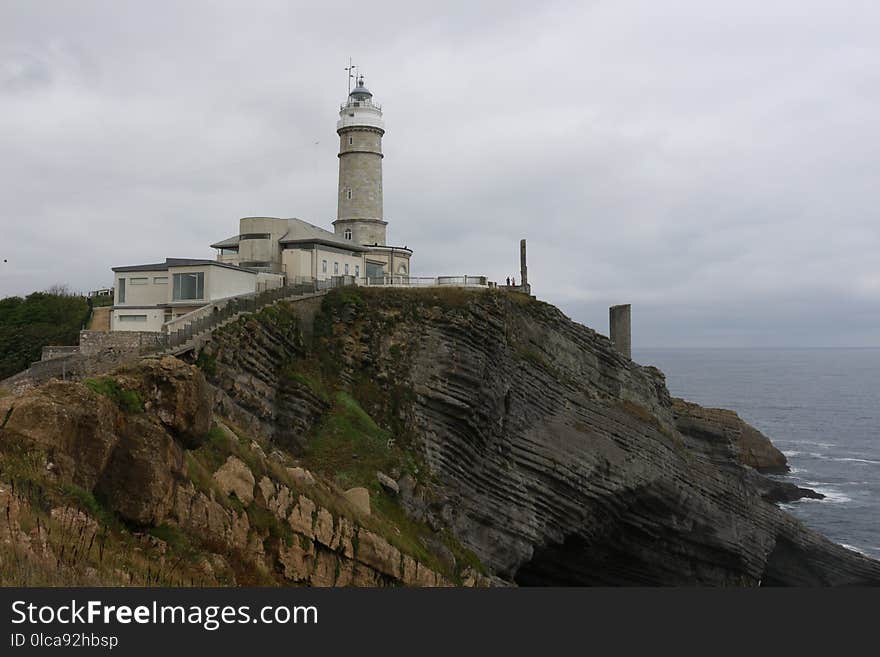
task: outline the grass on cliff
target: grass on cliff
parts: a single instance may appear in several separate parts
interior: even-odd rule
[[[333,405],[310,442],[304,458],[305,463],[313,470],[329,476],[343,489],[361,485],[369,490],[373,515],[357,520],[367,528],[385,537],[391,544],[430,568],[458,583],[459,575],[438,557],[431,544],[444,544],[455,557],[459,567],[470,566],[484,574],[486,570],[474,554],[465,548],[447,532],[436,533],[424,523],[414,520],[407,515],[396,497],[388,493],[377,481],[377,470],[388,474],[400,470],[418,474],[420,470],[392,438],[392,433],[379,427],[373,419],[348,392],[336,392]]]
[[[306,449],[306,461],[315,468],[331,476],[343,487],[363,486],[375,480],[377,471],[388,472],[397,465],[398,460],[392,450],[391,434],[378,426],[375,422],[348,393],[339,391],[335,394],[333,404]]]
[[[127,390],[121,387],[116,380],[108,377],[85,379],[84,383],[89,389],[96,393],[107,397],[112,401],[123,411],[129,413],[141,413],[145,410],[143,400],[138,392],[133,390]]]

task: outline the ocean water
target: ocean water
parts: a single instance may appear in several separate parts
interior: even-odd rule
[[[646,349],[633,352],[636,362],[655,365],[666,374],[669,392],[702,405],[731,409],[767,435],[788,458],[791,473],[780,478],[825,494],[826,500],[802,500],[782,507],[831,539],[880,560],[880,349]]]

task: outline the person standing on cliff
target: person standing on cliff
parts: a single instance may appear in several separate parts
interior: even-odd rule
[[[510,277],[508,276],[506,280],[506,283],[507,287],[510,287]]]

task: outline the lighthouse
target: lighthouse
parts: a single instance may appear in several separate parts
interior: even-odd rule
[[[368,248],[365,266],[367,278],[385,276],[408,276],[412,251],[405,247],[387,245],[387,222],[384,217],[383,196],[383,162],[382,141],[385,131],[382,108],[374,100],[361,75],[357,79],[356,85],[340,108],[337,132],[340,142],[338,157],[339,163],[337,217],[333,224],[337,236]]]

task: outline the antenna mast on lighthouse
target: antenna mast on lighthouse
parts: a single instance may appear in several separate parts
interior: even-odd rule
[[[351,81],[355,76],[353,72],[358,66],[352,64],[352,60],[350,56],[349,61],[349,65],[345,69],[348,74],[347,86],[348,85],[347,92],[350,96],[351,90]]]

